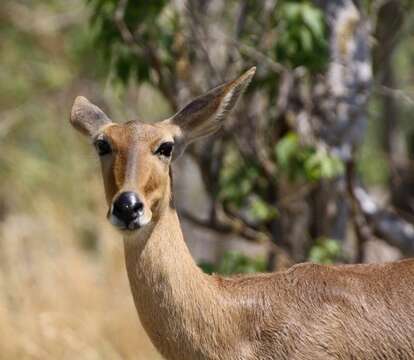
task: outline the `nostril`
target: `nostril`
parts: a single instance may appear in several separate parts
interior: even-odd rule
[[[113,214],[119,219],[128,224],[143,214],[144,206],[142,202],[139,199],[137,194],[133,192],[122,192],[117,198],[114,202],[113,207]]]
[[[140,215],[142,215],[144,207],[144,205],[141,201],[137,200],[139,201],[135,203],[133,207],[133,211],[139,214]]]

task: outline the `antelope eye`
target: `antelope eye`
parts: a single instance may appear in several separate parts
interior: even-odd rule
[[[174,145],[174,143],[172,142],[165,142],[161,144],[155,152],[155,154],[167,157],[167,158],[171,156]]]
[[[112,151],[111,145],[110,144],[107,140],[103,139],[97,139],[94,144],[96,148],[99,155],[99,156],[103,156],[111,153]]]

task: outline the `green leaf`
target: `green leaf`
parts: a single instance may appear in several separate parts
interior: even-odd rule
[[[319,263],[330,264],[334,262],[339,258],[341,251],[341,247],[339,242],[333,239],[325,238],[319,238],[315,243],[315,244],[311,249],[309,253],[309,260],[313,262]]]
[[[201,262],[197,265],[204,271],[202,272],[209,274],[213,274],[215,272],[215,268],[214,264],[213,264],[209,262]]]
[[[302,46],[302,47],[305,51],[310,52],[312,51],[313,45],[312,35],[308,29],[304,27],[300,29],[300,35]]]
[[[303,20],[304,22],[311,31],[315,37],[317,37],[324,38],[325,34],[324,33],[324,21],[322,12],[318,9],[308,4],[304,4],[302,14]]]
[[[344,170],[343,162],[337,157],[328,153],[325,149],[320,149],[316,151],[306,159],[305,158],[304,164],[306,175],[309,180],[315,181],[320,179],[325,178],[329,179],[342,174]]]
[[[289,166],[290,162],[295,155],[295,154],[299,149],[299,142],[297,134],[291,132],[282,138],[276,145],[275,150],[277,161],[280,166],[286,168]]]
[[[328,254],[332,256],[337,256],[339,253],[341,249],[339,242],[332,239],[327,239],[325,242],[325,247]]]
[[[286,18],[288,20],[293,21],[298,19],[300,15],[301,11],[301,4],[295,3],[286,3],[282,9],[282,11],[281,11]]]
[[[216,269],[218,274],[227,275],[238,273],[247,273],[262,272],[266,270],[266,263],[264,259],[260,258],[252,258],[245,255],[237,251],[228,251],[224,253],[224,254],[219,264]]]
[[[275,207],[271,206],[266,202],[260,198],[256,197],[252,203],[251,204],[250,208],[250,212],[253,217],[255,220],[264,221],[268,221],[273,219],[277,217],[278,213]]]

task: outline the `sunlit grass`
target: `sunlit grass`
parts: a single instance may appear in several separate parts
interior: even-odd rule
[[[155,360],[161,358],[154,349],[138,320],[127,278],[121,237],[112,230],[105,218],[106,209],[98,162],[88,142],[72,129],[68,120],[71,102],[78,92],[91,95],[100,101],[109,99],[109,105],[117,100],[103,92],[105,79],[101,82],[93,77],[96,73],[85,73],[84,64],[93,64],[93,48],[87,49],[88,36],[84,22],[71,15],[84,4],[79,0],[35,2],[26,5],[8,0],[0,4],[0,19],[12,9],[21,11],[22,17],[28,14],[33,17],[30,23],[19,23],[19,18],[5,17],[10,22],[0,26],[0,150],[0,359],[130,359]],[[57,16],[65,18],[66,13],[73,17],[73,23],[53,31]]]

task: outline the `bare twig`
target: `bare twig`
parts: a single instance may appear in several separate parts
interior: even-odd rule
[[[200,49],[203,56],[203,61],[207,66],[209,70],[210,75],[208,78],[209,86],[211,87],[218,81],[223,81],[217,70],[214,66],[211,60],[209,52],[206,46],[211,40],[209,36],[209,32],[206,30],[203,19],[199,16],[198,6],[193,0],[189,0],[187,4],[188,15],[191,33],[193,39],[191,39],[194,44],[196,48]]]
[[[358,242],[357,247],[357,255],[356,259],[358,263],[363,262],[365,255],[365,248],[364,246],[367,241],[374,239],[373,232],[365,216],[360,203],[355,193],[355,165],[353,161],[349,161],[346,166],[346,177],[347,189],[351,199],[351,204],[352,222],[354,226],[355,233],[357,237]]]
[[[241,42],[237,39],[233,37],[229,36],[225,33],[220,33],[220,35],[215,37],[203,38],[199,38],[199,41],[202,42],[206,40],[211,40],[223,42],[225,46],[226,45],[234,47],[238,52],[247,56],[255,63],[267,67],[272,71],[276,73],[281,73],[286,70],[287,70],[285,66],[271,58],[271,57],[253,47]]]
[[[244,54],[251,58],[255,62],[267,66],[271,70],[276,73],[281,73],[287,69],[281,64],[277,62],[271,58],[267,55],[259,51],[252,47],[233,39],[228,39],[227,42],[237,48],[239,52]]]
[[[414,253],[414,226],[398,216],[396,213],[388,209],[384,209],[380,208],[374,198],[360,186],[356,185],[355,177],[348,180],[349,187],[348,190],[352,198],[355,202],[358,210],[364,216],[364,228],[361,228],[362,234],[367,240],[374,235],[384,240],[392,246],[399,248],[404,254],[412,256]],[[353,176],[351,171],[349,176]],[[369,230],[366,229],[367,226]]]
[[[142,56],[143,52],[141,48],[136,44],[134,37],[126,24],[124,19],[127,5],[128,5],[128,0],[119,0],[117,7],[114,14],[114,21],[122,38],[126,45],[128,45],[130,49],[134,54],[138,56]]]
[[[315,183],[306,183],[296,188],[294,192],[290,193],[289,194],[279,198],[275,206],[278,208],[282,208],[288,205],[289,204],[304,198],[316,188],[317,184]]]
[[[232,234],[241,237],[246,240],[264,245],[268,248],[269,252],[274,254],[279,259],[283,259],[282,263],[277,266],[284,267],[294,263],[291,258],[287,251],[272,241],[270,235],[264,232],[259,231],[252,228],[242,221],[240,219],[234,218],[228,215],[220,214],[220,219],[216,218],[214,221],[208,220],[204,220],[183,209],[178,213],[186,219],[197,226],[212,230],[222,234]]]
[[[174,112],[179,108],[175,97],[175,93],[172,87],[173,81],[168,82],[163,71],[161,62],[152,45],[139,39],[139,32],[132,33],[125,22],[125,14],[128,4],[128,0],[119,0],[114,15],[114,21],[117,27],[123,41],[137,57],[146,57],[157,76],[158,87],[161,92],[169,103]]]
[[[376,87],[375,91],[380,94],[385,95],[392,96],[407,103],[408,105],[413,106],[414,106],[414,98],[409,95],[404,91],[400,89],[396,89],[390,88],[386,86],[381,86],[377,88]]]
[[[239,2],[239,7],[236,25],[235,34],[235,38],[239,39],[245,27],[247,15],[248,6],[248,2],[247,0],[243,0]]]
[[[247,240],[259,243],[266,244],[271,243],[270,237],[266,234],[253,229],[249,227],[243,222],[240,219],[227,217],[225,220],[219,220],[216,216],[216,219],[212,221],[211,219],[207,220],[204,220],[185,210],[181,210],[180,213],[183,217],[198,226],[210,229],[223,234],[232,234],[240,236]]]

